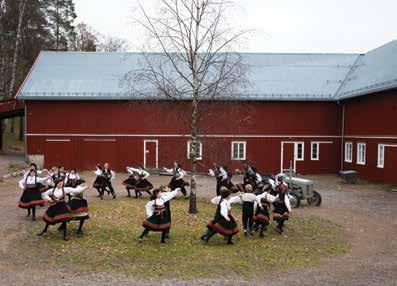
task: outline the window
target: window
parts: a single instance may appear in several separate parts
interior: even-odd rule
[[[352,163],[353,159],[352,161],[353,147],[353,143],[351,142],[346,142],[345,145],[345,162],[350,163]]]
[[[320,143],[318,142],[312,142],[311,145],[311,160],[319,160],[319,155]]]
[[[298,143],[295,143],[295,152],[296,160],[299,161],[303,161],[304,159],[304,143],[302,142]]]
[[[193,145],[191,141],[188,141],[187,144],[187,158],[190,159],[192,158],[193,154]],[[196,159],[198,160],[202,160],[202,142],[198,141],[196,141],[196,147],[198,151],[198,155]]]
[[[384,168],[385,149],[385,145],[381,144],[379,144],[378,147],[378,154],[377,167],[380,168]]]
[[[242,141],[243,142],[238,142],[234,141],[233,143],[232,141],[232,160],[245,160],[246,158],[246,142]]]
[[[357,146],[357,164],[361,165],[365,165],[366,161],[366,144],[364,143],[358,143]]]

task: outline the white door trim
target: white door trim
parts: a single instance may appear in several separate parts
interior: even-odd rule
[[[146,143],[148,142],[152,143],[156,143],[156,164],[155,168],[158,168],[158,140],[144,140],[144,146],[143,150],[144,156],[144,168],[146,168]]]

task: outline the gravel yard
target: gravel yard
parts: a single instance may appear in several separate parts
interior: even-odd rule
[[[331,176],[306,176],[316,182],[316,188],[323,196],[323,205],[318,208],[304,206],[294,212],[326,218],[343,226],[352,249],[347,254],[337,257],[324,259],[320,266],[287,272],[282,272],[282,265],[279,273],[271,273],[265,281],[229,281],[226,276],[216,281],[203,279],[192,281],[162,281],[162,285],[306,285],[397,285],[397,213],[397,193],[387,192],[387,186],[367,184],[347,185],[341,184],[338,177]],[[33,222],[25,218],[25,212],[15,207],[21,191],[16,186],[17,179],[11,177],[0,184],[0,214],[3,219],[0,227],[0,285],[35,285],[44,283],[51,285],[153,285],[154,281],[145,282],[137,281],[130,277],[114,276],[97,273],[93,274],[71,273],[54,265],[41,265],[24,267],[14,263],[16,258],[12,255],[16,239],[22,237]],[[214,193],[214,180],[200,176],[198,184],[198,195],[205,198],[212,197]],[[17,157],[0,156],[0,175],[4,173],[9,163],[21,160]],[[117,174],[116,189],[118,196],[126,196],[126,191],[121,187],[121,182],[127,174]],[[166,184],[170,178],[162,176],[151,176],[151,180],[154,185]],[[89,184],[93,181],[94,175],[90,172],[84,172],[83,176]],[[88,201],[98,200],[95,190],[88,192]],[[45,209],[41,208],[38,213],[40,217]],[[51,271],[43,271],[47,266]],[[104,200],[111,200],[109,196]]]

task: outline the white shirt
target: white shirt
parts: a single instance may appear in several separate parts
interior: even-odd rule
[[[222,180],[227,180],[228,176],[228,175],[224,168],[222,167],[220,167],[219,170],[218,178],[219,176],[221,179]]]
[[[72,174],[73,173],[68,173],[65,178],[65,183],[64,181],[65,185],[68,181],[68,179],[73,180],[80,180],[80,177],[78,173]]]
[[[289,197],[290,196],[286,194],[285,197],[284,202],[289,212],[291,212],[291,207]],[[279,197],[279,195],[275,196],[268,194],[267,195],[267,200],[271,203],[275,202]]]
[[[23,178],[25,178],[26,180],[27,175],[28,177],[30,173],[30,169],[26,169],[28,170],[25,170],[23,174]],[[37,177],[38,176],[40,175],[44,172],[41,170],[36,170]]]
[[[132,174],[136,173],[141,176],[143,176],[143,179],[147,179],[150,175],[147,171],[140,168],[139,169],[130,167],[127,167],[127,172],[132,175]]]
[[[19,182],[19,186],[21,189],[25,189],[25,184],[30,185],[31,185],[38,183],[43,183],[47,182],[49,178],[48,177],[44,178],[40,178],[36,176],[30,176],[22,178]]]
[[[64,193],[65,195],[69,194],[73,196],[83,193],[86,189],[88,187],[86,187],[79,186],[75,188],[67,187],[61,188],[53,188],[48,190],[42,194],[42,198],[48,202],[52,202],[51,195],[58,199],[60,199],[63,195]]]
[[[101,176],[102,175],[102,171],[106,169],[102,169],[102,170],[99,168],[98,167],[94,173],[98,176]],[[111,172],[111,176],[110,180],[113,181],[115,178],[115,173],[112,169]]]
[[[175,175],[174,173],[174,169],[170,169],[164,168],[165,171],[171,174],[173,174],[176,178],[176,179],[180,180],[178,179],[183,179],[186,174],[186,173],[182,168],[178,168],[176,172],[175,171]]]
[[[225,219],[229,220],[228,215],[232,204],[240,203],[241,202],[241,198],[238,196],[235,196],[231,197],[227,200],[222,200],[221,205],[220,203],[221,209],[221,215],[226,218]],[[211,203],[213,204],[218,205],[221,200],[221,196],[218,196],[211,199]]]
[[[164,205],[164,203],[173,199],[177,194],[180,189],[181,188],[178,188],[173,191],[164,193],[161,193],[161,197],[154,200],[149,201],[146,205],[146,209],[147,217],[151,217],[153,215],[154,209],[154,205],[160,206]]]

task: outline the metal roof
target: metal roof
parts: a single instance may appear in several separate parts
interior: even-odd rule
[[[397,40],[364,55],[354,54],[281,54],[247,53],[242,54],[243,60],[248,67],[248,80],[250,84],[240,91],[236,99],[247,100],[311,100],[328,101],[342,99],[369,92],[380,86],[384,88],[392,87],[397,84]],[[73,52],[42,52],[36,61],[17,96],[24,100],[129,100],[156,97],[156,92],[151,92],[149,87],[147,94],[134,94],[128,88],[124,78],[127,73],[140,68],[143,62],[143,55],[139,53],[95,53]]]

